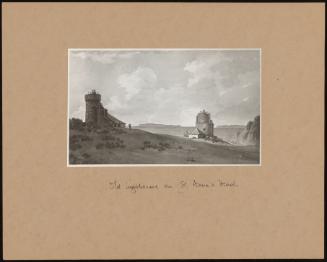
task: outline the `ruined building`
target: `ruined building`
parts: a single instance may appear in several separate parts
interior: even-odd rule
[[[197,138],[214,137],[214,124],[212,120],[211,121],[210,113],[209,113],[204,110],[200,112],[199,112],[196,117],[196,121],[195,128],[192,130],[187,130],[184,135],[185,136],[191,138]]]
[[[196,128],[206,136],[211,137],[213,137],[214,133],[214,125],[211,119],[210,114],[204,110],[200,112],[199,112],[196,117]]]
[[[91,92],[85,95],[86,108],[85,121],[86,125],[91,126],[101,127],[105,126],[116,127],[125,127],[125,123],[119,120],[113,116],[109,114],[106,108],[104,108],[101,102],[101,95],[95,92],[97,91],[93,90]]]

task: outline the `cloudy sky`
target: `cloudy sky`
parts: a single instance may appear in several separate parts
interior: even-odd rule
[[[214,50],[207,50],[70,50],[69,65],[69,116],[85,120],[85,107],[84,94],[94,89],[102,95],[102,102],[111,114],[123,121],[135,125],[143,123],[155,123],[194,126],[196,114],[203,109],[209,111],[215,125],[245,124],[260,113],[260,50]]]

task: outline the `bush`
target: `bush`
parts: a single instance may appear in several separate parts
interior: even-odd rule
[[[106,144],[101,143],[97,143],[99,144],[96,144],[95,148],[96,146],[96,149],[103,149],[105,145]]]
[[[90,158],[91,157],[88,153],[84,153],[82,154],[83,158]]]
[[[108,134],[109,132],[109,130],[105,129],[98,129],[96,132],[99,134]]]
[[[90,141],[93,139],[87,135],[84,135],[76,134],[71,136],[70,137],[70,144],[75,144],[79,142],[80,141]]]
[[[71,153],[69,155],[69,163],[72,164],[76,164],[78,160],[78,158],[74,155]]]
[[[195,159],[192,157],[187,157],[186,161],[187,160],[189,162],[195,162]]]
[[[169,143],[165,142],[167,143],[160,142],[159,145],[160,152],[161,151],[167,149],[169,149],[171,147]]]
[[[125,148],[124,141],[120,139],[119,139],[115,141],[108,142],[105,144],[106,148]]]
[[[157,151],[162,151],[168,148],[170,148],[170,144],[168,143],[159,142],[158,144],[154,144],[149,141],[144,141],[143,143],[143,147],[140,149],[145,150],[147,148],[151,148],[159,150]]]
[[[103,137],[102,136],[102,140],[106,141],[111,140],[111,141],[117,139],[113,136],[111,135],[107,135]]]
[[[69,145],[70,150],[74,151],[81,148],[83,147],[79,144],[77,143],[73,143]]]
[[[105,144],[106,148],[110,149],[108,148],[115,148],[115,144],[111,142],[108,142]]]
[[[80,130],[81,131],[85,129],[85,124],[81,119],[73,118],[69,120],[69,125],[70,129],[76,130]]]
[[[69,157],[69,163],[73,165],[76,164],[83,164],[83,159],[76,157],[76,156],[71,154]]]
[[[79,136],[77,135],[74,135],[70,136],[69,142],[71,143],[75,143],[79,141]]]
[[[82,135],[81,138],[82,141],[92,141],[92,138],[86,135]]]
[[[125,129],[121,128],[112,128],[112,131],[116,134],[126,134],[127,133]]]

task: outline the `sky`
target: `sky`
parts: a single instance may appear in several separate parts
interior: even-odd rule
[[[197,113],[204,109],[210,113],[215,126],[222,125],[244,125],[260,113],[260,50],[247,49],[241,50],[236,49],[224,50],[211,49],[203,50],[129,50],[89,50],[70,50],[69,59],[69,116],[85,120],[85,104],[84,95],[93,89],[100,93],[102,103],[108,112],[125,123],[135,125],[146,123],[154,123],[187,126],[194,126]]]

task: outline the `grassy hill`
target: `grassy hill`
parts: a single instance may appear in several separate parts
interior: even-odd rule
[[[259,164],[259,148],[254,146],[237,146],[224,143],[214,143],[208,142],[169,135],[151,133],[143,130],[135,129],[113,129],[91,130],[84,127],[78,128],[70,128],[69,137],[69,162],[71,165],[78,164]]]

